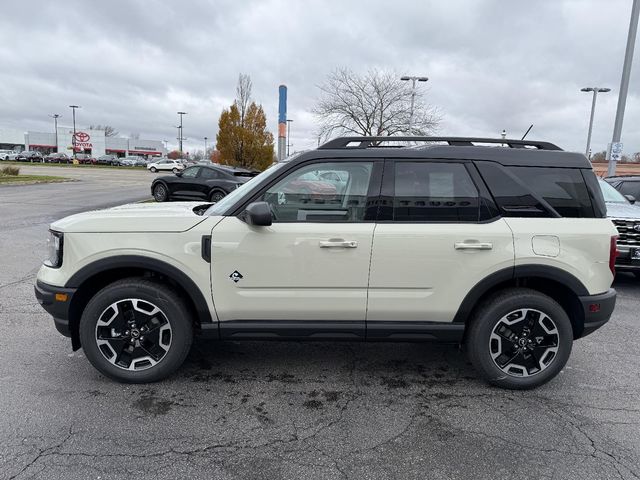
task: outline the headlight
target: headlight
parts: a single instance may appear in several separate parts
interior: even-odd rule
[[[58,232],[50,230],[49,235],[47,242],[47,258],[45,259],[44,264],[50,267],[54,268],[58,268],[62,265],[63,251],[63,233]]]

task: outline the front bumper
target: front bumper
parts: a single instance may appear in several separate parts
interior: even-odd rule
[[[579,297],[584,313],[584,327],[580,337],[586,336],[595,331],[609,321],[615,307],[616,297],[616,291],[611,288],[607,292],[596,295],[583,296]]]
[[[71,337],[71,332],[69,326],[70,309],[71,301],[77,289],[66,288],[50,285],[40,281],[37,281],[34,287],[36,297],[41,306],[53,317],[55,326],[59,333],[67,337]]]
[[[640,259],[632,259],[631,254],[631,248],[639,249],[640,246],[636,247],[630,247],[626,245],[618,245],[618,250],[619,254],[616,259],[615,269],[621,271],[640,271]]]

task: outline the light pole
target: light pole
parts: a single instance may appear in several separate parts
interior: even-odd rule
[[[187,112],[178,111],[177,113],[180,117],[180,127],[179,150],[182,155],[183,149],[183,115],[187,114]]]
[[[68,105],[70,106],[68,107],[72,109],[73,125],[72,147],[73,153],[73,157],[75,161],[76,158],[76,130],[75,113],[76,109],[80,108],[82,108],[76,105]]]
[[[204,138],[204,157],[207,158],[207,142],[208,138],[206,135]]]
[[[586,87],[581,89],[582,92],[593,92],[592,102],[588,132],[586,147],[585,155],[590,159],[590,147],[592,132],[593,122],[597,96],[598,93],[605,93],[610,91],[610,88],[590,87]]]
[[[287,158],[290,154],[290,146],[292,145],[290,142],[290,130],[291,124],[293,121],[292,119],[288,119],[286,120],[287,124]]]
[[[429,77],[411,76],[402,76],[399,80],[406,81],[412,81],[411,104],[410,110],[409,127],[409,135],[413,135],[413,125],[414,105],[416,93],[416,82],[427,82]]]
[[[608,172],[608,176],[615,175],[617,156],[611,157],[611,151],[615,145],[619,143],[621,138],[621,134],[627,95],[635,42],[640,12],[640,0],[633,0],[629,29],[626,48],[618,100],[617,109],[612,140],[612,147],[607,150]]]
[[[57,123],[57,119],[61,117],[61,115],[57,114],[48,115],[54,119],[54,124],[55,142],[56,148],[55,150],[57,154],[58,152],[58,140]]]

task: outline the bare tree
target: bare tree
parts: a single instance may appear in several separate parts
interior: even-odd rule
[[[411,112],[411,84],[400,80],[400,75],[393,72],[373,69],[361,75],[343,67],[329,74],[325,83],[319,86],[322,95],[313,111],[319,121],[319,138],[327,139],[337,134],[350,134],[370,136],[390,136],[400,134],[410,134],[409,127]],[[413,113],[413,135],[425,135],[435,130],[441,117],[435,108],[425,103],[423,93],[416,91]]]
[[[105,132],[105,136],[108,137],[114,137],[116,136],[120,133],[111,126],[109,125],[103,125],[97,124],[99,125],[90,125],[89,129],[104,130]]]
[[[240,73],[236,90],[236,102],[240,115],[241,126],[244,126],[245,117],[251,101],[252,85],[251,79],[249,75]]]

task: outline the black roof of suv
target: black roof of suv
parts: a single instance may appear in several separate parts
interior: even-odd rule
[[[376,136],[374,137],[341,137],[330,141],[313,150],[290,157],[289,161],[303,161],[311,157],[316,158],[365,158],[417,158],[494,161],[506,166],[584,168],[591,169],[591,164],[584,154],[568,152],[549,142],[518,140],[463,137],[394,137]],[[424,142],[424,145],[382,145],[389,142]]]

